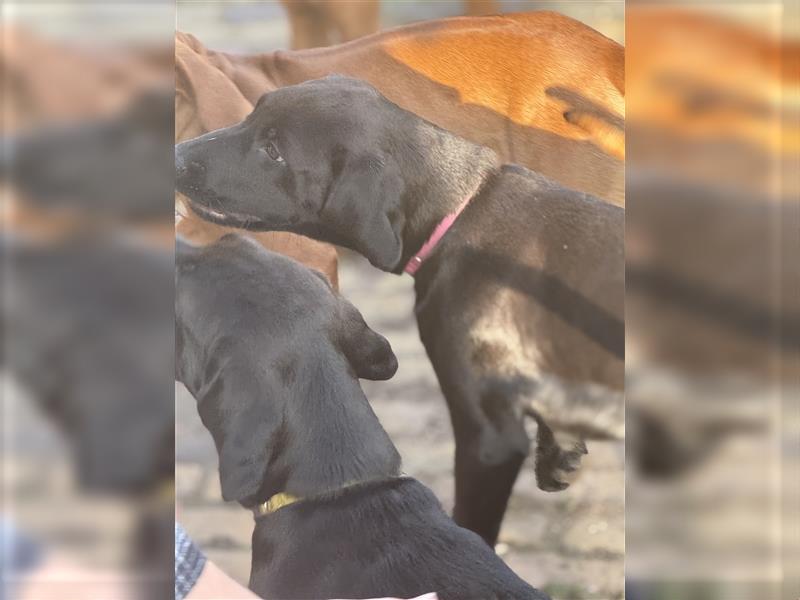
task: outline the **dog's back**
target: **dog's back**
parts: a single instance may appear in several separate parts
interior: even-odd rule
[[[456,525],[444,512],[432,492],[415,479],[403,477],[364,484],[322,497],[294,504],[257,520],[253,538],[253,560],[250,588],[265,597],[296,598],[337,597],[358,598],[379,596],[414,597],[434,590],[441,600],[489,599],[544,600],[548,597],[521,580],[478,535]]]
[[[616,389],[622,388],[624,345],[624,210],[583,193],[567,189],[536,173],[521,167],[506,165],[473,200],[453,227],[453,232],[444,239],[440,270],[450,274],[449,283],[437,285],[441,289],[450,285],[451,291],[443,291],[446,304],[452,307],[467,303],[459,317],[475,336],[494,336],[499,326],[505,333],[504,344],[519,336],[520,352],[531,350],[533,342],[547,340],[536,352],[534,372],[546,372],[571,381],[591,381]],[[513,329],[502,325],[502,315],[517,314]],[[464,289],[474,290],[465,296]]]

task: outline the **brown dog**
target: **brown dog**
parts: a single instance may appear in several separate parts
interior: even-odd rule
[[[379,0],[339,0],[335,2],[324,0],[281,0],[289,20],[291,31],[291,48],[301,49],[328,46],[340,42],[347,42],[379,30],[380,4]],[[497,0],[464,0],[464,14],[471,16],[487,15],[500,12]]]
[[[264,92],[334,73],[365,79],[395,103],[444,128],[496,151],[502,162],[522,164],[577,190],[589,192],[616,204],[624,204],[624,48],[579,22],[556,13],[539,12],[504,16],[446,19],[402,27],[328,49],[237,56],[208,50],[192,35],[178,33],[176,39],[176,138],[182,141],[242,120]],[[324,271],[333,280],[334,250],[277,234],[258,234],[265,246],[288,254]],[[228,230],[186,214],[177,229],[187,238],[201,242],[215,240]],[[275,245],[292,239],[289,253]],[[304,253],[320,253],[309,259]]]

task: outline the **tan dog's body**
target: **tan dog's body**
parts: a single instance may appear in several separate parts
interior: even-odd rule
[[[591,193],[619,205],[624,204],[624,48],[579,22],[556,13],[544,12],[503,16],[447,19],[402,27],[328,49],[268,53],[242,56],[210,51],[191,35],[176,34],[176,139],[182,141],[240,121],[264,92],[335,73],[366,80],[397,104],[446,129],[497,151],[502,161],[521,164],[573,188]],[[266,247],[288,254],[324,272],[335,281],[335,251],[328,246],[296,239],[288,233],[255,234]],[[178,225],[178,232],[193,240],[208,242],[229,231],[188,213]]]

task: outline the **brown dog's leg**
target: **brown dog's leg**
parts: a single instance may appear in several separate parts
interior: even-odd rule
[[[497,0],[464,0],[464,4],[465,14],[469,16],[480,16],[496,14],[500,14],[500,7]]]
[[[320,9],[315,2],[307,0],[280,0],[286,11],[290,25],[291,33],[290,45],[292,49],[303,49],[328,46],[333,43],[329,35],[330,21],[326,17],[327,10],[324,6]]]
[[[380,2],[376,0],[339,0],[341,1],[326,4],[326,11],[329,15],[330,21],[339,33],[338,42],[346,42],[376,32],[379,28]]]

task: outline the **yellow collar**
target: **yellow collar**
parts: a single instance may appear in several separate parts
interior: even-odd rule
[[[268,500],[257,505],[254,510],[256,516],[261,516],[273,513],[279,509],[304,499],[305,498],[292,495],[284,492],[280,492],[271,496]],[[339,492],[363,483],[367,483],[367,481],[349,481],[339,488],[335,490],[331,490],[328,493],[335,491]]]
[[[257,516],[259,516],[272,513],[283,507],[290,505],[302,499],[303,498],[281,492],[272,496],[266,501],[257,505],[255,511]]]

